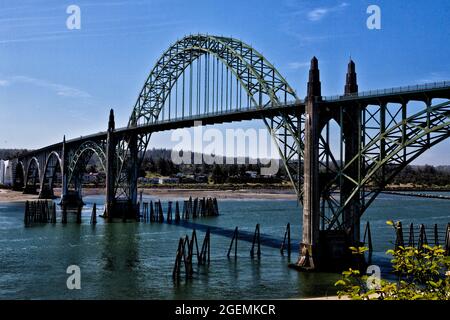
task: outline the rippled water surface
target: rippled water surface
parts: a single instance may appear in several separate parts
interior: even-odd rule
[[[84,198],[83,223],[79,225],[75,223],[75,217],[71,214],[68,225],[61,225],[59,215],[57,224],[35,225],[25,228],[23,221],[24,203],[0,203],[0,299],[193,299],[294,298],[335,294],[334,284],[339,275],[323,273],[300,273],[287,267],[290,258],[280,256],[279,245],[282,240],[286,224],[290,221],[292,230],[292,242],[295,247],[291,260],[296,260],[301,228],[300,210],[295,201],[239,200],[219,200],[220,217],[200,218],[183,225],[168,224],[120,223],[105,224],[100,217],[95,228],[89,224],[93,202],[97,203],[99,212],[103,210],[103,196],[90,196]],[[385,224],[388,219],[401,220],[405,223],[421,223],[446,225],[450,220],[450,200],[416,198],[381,194],[364,216],[362,226],[368,219],[371,225],[375,254],[375,262],[382,265],[388,261],[384,254],[395,238],[391,228]],[[213,225],[211,237],[211,263],[209,267],[195,267],[194,278],[189,281],[182,280],[176,285],[171,278],[179,238],[196,228],[200,247],[207,227]],[[242,232],[253,233],[256,223],[261,224],[261,234],[264,240],[259,261],[250,257],[251,242],[238,241],[238,260],[226,258],[232,231],[237,225]],[[66,268],[74,264],[81,268],[81,290],[68,290],[66,286]]]

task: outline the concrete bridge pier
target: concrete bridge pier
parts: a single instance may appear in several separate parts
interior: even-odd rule
[[[119,163],[117,156],[117,138],[115,132],[115,127],[114,112],[111,108],[110,112],[107,135],[106,150],[106,192],[104,217],[110,222],[115,218],[119,218],[124,220],[129,219],[135,219],[137,212],[137,180],[139,163],[138,162],[138,155],[137,136],[134,132],[128,138],[128,148],[129,150],[128,159],[125,163],[126,166],[123,170],[127,176],[126,179],[126,186],[118,186],[118,177],[116,177],[117,167]],[[128,196],[125,198],[117,198],[116,191],[117,187],[129,189],[124,193]]]
[[[361,130],[362,125],[361,120],[361,106],[357,104],[348,106],[343,108],[343,118],[342,120],[345,145],[345,162],[347,163],[359,154],[361,142],[363,138]],[[352,189],[354,188],[354,184],[349,179],[345,179],[341,189],[341,195],[342,201],[346,201],[350,199],[350,204],[343,210],[344,225],[349,236],[350,241],[353,245],[358,246],[360,241],[360,218],[361,206],[359,194],[351,196]],[[346,77],[345,96],[356,94],[358,92],[357,77],[354,61],[350,60]],[[355,181],[359,181],[359,174],[362,164],[358,161],[354,161],[344,173]]]
[[[344,210],[344,220],[345,230],[329,230],[321,227],[322,214],[321,209],[321,198],[327,197],[326,185],[329,181],[321,181],[320,176],[319,145],[322,126],[321,125],[336,117],[336,110],[321,109],[319,105],[321,99],[321,89],[320,76],[317,59],[314,57],[311,62],[306,103],[305,133],[304,148],[304,167],[303,222],[302,243],[300,245],[299,259],[293,267],[303,270],[337,270],[349,267],[353,262],[349,246],[359,245],[359,215],[360,209],[357,194],[351,200],[351,204]],[[343,127],[343,133],[345,141],[345,158],[347,162],[359,153],[361,120],[359,106],[350,106],[340,112],[340,122]],[[351,94],[357,92],[356,76],[354,64],[351,60],[347,75],[346,94]],[[341,197],[341,204],[350,196],[353,186],[345,183],[340,187]],[[347,170],[346,174],[357,180],[358,176],[358,162]]]
[[[132,134],[129,145],[130,155],[130,159],[129,182],[129,188],[130,206],[128,214],[127,214],[129,218],[135,219],[137,215],[139,210],[137,202],[138,194],[138,190],[137,185],[139,170],[138,149],[137,134]]]
[[[110,111],[108,126],[107,135],[106,158],[106,190],[105,207],[105,211],[104,216],[109,220],[107,221],[112,221],[115,213],[115,192],[114,188],[115,182],[115,154],[116,144],[114,136],[115,125],[114,114],[113,108]]]
[[[304,151],[304,185],[303,208],[303,223],[302,242],[300,245],[300,256],[296,265],[305,269],[316,269],[320,254],[319,241],[320,213],[320,198],[319,175],[319,138],[320,134],[319,127],[319,109],[317,105],[321,98],[321,86],[318,65],[318,61],[315,56],[311,61],[311,67],[309,73],[309,79],[307,93],[305,128]]]
[[[60,201],[61,206],[72,207],[77,207],[80,205],[84,205],[82,198],[81,189],[81,184],[80,177],[75,176],[73,179],[74,180],[75,190],[69,190],[68,183],[67,148],[65,136],[64,135],[63,139],[61,151],[61,174],[62,178],[61,185],[61,203]]]

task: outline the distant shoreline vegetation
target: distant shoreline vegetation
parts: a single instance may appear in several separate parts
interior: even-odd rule
[[[258,160],[247,158],[235,158],[232,164],[204,164],[177,165],[172,162],[171,158],[172,150],[168,149],[147,149],[139,174],[141,178],[140,186],[152,188],[167,186],[174,187],[199,188],[215,188],[211,185],[221,185],[232,189],[241,188],[259,188],[288,189],[292,187],[282,163],[278,171],[274,176],[260,176],[260,170],[263,166]],[[389,191],[450,191],[450,165],[433,166],[429,165],[410,165],[403,169],[385,189]],[[94,185],[98,186],[102,184],[102,173],[97,159],[93,156],[86,167],[86,174],[98,174],[99,178]],[[0,149],[0,159],[13,158],[30,150],[22,149]],[[152,180],[167,178],[167,183],[147,183]],[[94,181],[84,181],[88,184]],[[235,164],[239,162],[245,164]],[[169,181],[171,177],[174,181]]]

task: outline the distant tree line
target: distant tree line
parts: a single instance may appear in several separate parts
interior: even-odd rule
[[[446,186],[450,185],[450,166],[438,166],[436,167],[428,165],[422,166],[408,166],[401,171],[393,180],[393,184],[407,184],[409,183],[417,185],[434,186]]]
[[[218,183],[268,182],[279,182],[288,180],[288,176],[281,162],[279,164],[279,169],[275,176],[269,178],[259,176],[261,167],[267,166],[253,159],[243,158],[223,159],[223,163],[235,163],[233,164],[187,164],[177,165],[172,162],[172,150],[168,149],[151,149],[146,151],[142,165],[139,172],[139,176],[145,177],[148,173],[163,176],[174,176],[178,174],[185,175],[202,175],[210,178],[211,182]],[[415,165],[409,165],[400,172],[394,179],[392,185],[409,184],[427,186],[450,186],[450,165],[438,166],[425,165],[421,166]],[[16,157],[23,153],[30,151],[26,149],[0,149],[0,159],[8,159]],[[96,156],[92,157],[87,166],[86,171],[94,173],[101,171],[101,166]],[[202,157],[202,155],[197,153],[191,153],[191,163],[194,163],[194,157]],[[257,176],[250,177],[246,172],[256,172]],[[238,162],[246,164],[237,164]]]
[[[24,153],[25,153],[31,150],[25,149],[0,149],[0,159],[5,160],[12,159],[17,157]]]

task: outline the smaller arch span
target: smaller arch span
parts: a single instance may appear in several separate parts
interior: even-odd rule
[[[48,156],[45,163],[44,172],[39,198],[44,199],[51,199],[55,197],[54,193],[54,189],[55,185],[62,180],[62,172],[63,172],[61,159],[58,153],[53,150]]]
[[[73,181],[75,180],[79,180],[79,176],[81,173],[81,168],[87,165],[88,162],[94,154],[99,158],[102,169],[106,172],[106,154],[102,147],[98,143],[91,141],[86,141],[80,145],[70,158],[68,168],[68,177],[67,181],[68,185],[73,184],[80,185],[81,181]],[[77,189],[77,186],[74,187]]]
[[[25,172],[24,165],[22,161],[18,161],[16,165],[15,166],[15,172],[13,182],[13,189],[17,191],[23,191],[25,185],[25,181],[26,177],[25,176]]]
[[[36,157],[32,157],[28,164],[26,172],[26,177],[25,184],[24,193],[29,194],[37,194],[37,189],[40,185],[41,172],[40,168],[40,164],[37,158]]]

